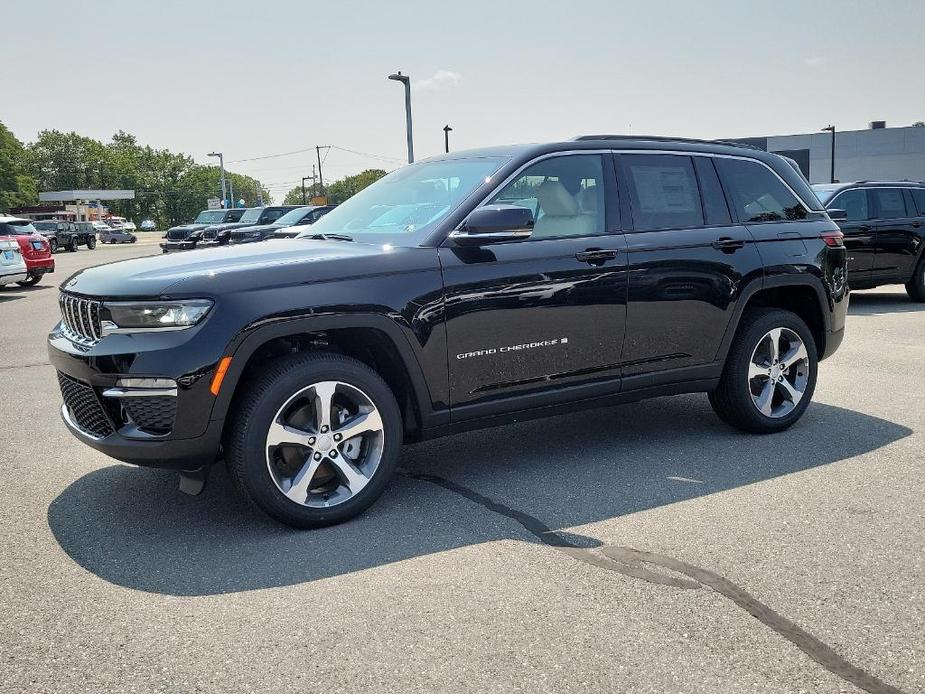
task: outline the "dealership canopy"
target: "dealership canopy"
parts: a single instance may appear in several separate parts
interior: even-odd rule
[[[72,190],[39,192],[39,200],[43,202],[67,202],[85,200],[123,200],[135,198],[135,190],[91,190]]]

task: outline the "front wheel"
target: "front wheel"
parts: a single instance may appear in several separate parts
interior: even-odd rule
[[[53,238],[49,240],[50,252],[55,254],[58,250],[59,246],[57,239]]]
[[[739,429],[753,433],[773,433],[788,428],[800,418],[810,403],[815,388],[818,361],[814,340],[805,322],[794,313],[778,309],[758,309],[746,313],[734,338],[719,385],[709,396],[713,409],[723,421]]]
[[[88,249],[92,250],[95,248],[96,244],[96,238],[91,236],[87,240],[86,244]]]
[[[923,256],[917,266],[911,279],[905,286],[907,292],[911,300],[921,303],[925,301],[925,256]]]
[[[290,526],[311,528],[340,523],[361,513],[383,492],[395,470],[402,441],[402,418],[394,396],[382,378],[365,364],[341,355],[322,353],[300,353],[279,359],[240,393],[225,438],[226,459],[233,478],[251,500],[269,515]]]

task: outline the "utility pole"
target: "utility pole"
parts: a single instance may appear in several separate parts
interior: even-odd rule
[[[318,177],[320,193],[323,197],[324,194],[324,190],[322,168],[322,164],[321,160],[320,153],[321,146],[316,146],[316,150],[318,169]]]
[[[229,190],[230,202],[230,207],[232,208],[236,207],[235,199],[234,198],[233,181],[229,176],[228,183],[229,187],[230,191]]]
[[[443,127],[445,138],[445,152],[448,153],[449,151],[449,133],[453,130],[448,124]]]
[[[221,188],[223,204],[223,208],[227,205],[226,184],[223,162],[223,154],[220,152],[214,152],[207,155],[211,157],[218,157],[220,164]]]
[[[835,170],[836,135],[836,128],[833,123],[826,127],[822,128],[823,133],[826,131],[831,132],[831,159],[830,182],[836,183]]]
[[[406,75],[402,75],[401,71],[388,76],[388,79],[400,82],[404,85],[405,97],[406,124],[407,138],[408,162],[412,164],[414,160],[413,149],[413,142],[412,119],[411,103],[410,76]]]
[[[308,180],[312,181],[312,186],[314,190],[314,187],[316,178],[315,171],[315,167],[313,164],[313,172],[311,176],[306,176],[301,178],[302,198],[302,204],[307,206],[307,197],[306,192],[305,181]]]

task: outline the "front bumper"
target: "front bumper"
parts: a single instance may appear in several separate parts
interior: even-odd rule
[[[214,462],[220,449],[223,419],[210,419],[215,399],[209,389],[215,363],[203,362],[203,343],[212,341],[208,335],[202,335],[202,325],[183,331],[143,335],[137,334],[110,335],[91,347],[73,342],[62,331],[60,325],[49,335],[48,350],[50,362],[57,369],[64,404],[60,414],[69,431],[80,441],[120,461],[143,466],[180,469],[192,469]],[[156,398],[125,385],[125,379],[152,379],[169,379],[175,382],[174,392],[158,392]]]
[[[197,247],[197,241],[185,241],[171,241],[163,242],[159,244],[162,250],[166,253],[187,250],[191,250]]]

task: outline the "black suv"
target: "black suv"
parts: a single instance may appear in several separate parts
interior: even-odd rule
[[[32,223],[36,230],[48,239],[52,253],[57,252],[58,249],[63,248],[71,252],[77,251],[79,246],[86,245],[88,249],[94,249],[96,244],[96,235],[91,223],[77,222],[62,220],[42,220]]]
[[[134,464],[182,469],[181,485],[196,490],[220,452],[241,488],[265,511],[287,524],[310,527],[339,522],[362,511],[381,493],[396,469],[401,443],[586,407],[679,393],[706,392],[719,417],[744,431],[764,433],[784,430],[800,418],[813,396],[818,361],[832,354],[842,341],[848,298],[843,238],[800,172],[779,156],[741,146],[698,141],[595,136],[568,142],[456,152],[401,168],[350,198],[313,225],[310,236],[264,244],[222,247],[191,261],[182,255],[140,258],[83,270],[61,285],[62,320],[49,335],[49,352],[63,392],[62,417],[77,439],[115,458]]]
[[[212,226],[206,231],[215,234],[216,243],[220,245],[226,245],[232,242],[232,234],[237,230],[257,226],[263,226],[275,223],[279,219],[299,207],[298,205],[281,205],[279,206],[268,206],[247,208],[241,218],[235,223],[228,223]]]
[[[842,229],[848,254],[849,281],[852,289],[866,289],[888,284],[904,284],[911,299],[917,302],[925,302],[925,183],[905,181],[891,182],[860,181],[851,183],[813,185],[813,189]]]
[[[204,231],[213,225],[225,223],[231,223],[239,221],[246,211],[242,207],[233,209],[202,210],[192,223],[176,226],[168,229],[164,236],[165,241],[159,245],[164,253],[181,250],[191,250],[201,244],[215,241],[215,234],[204,235]]]
[[[271,238],[293,238],[305,230],[305,225],[311,225],[335,207],[331,206],[302,206],[291,209],[271,223],[238,228],[231,230],[229,242],[234,244],[258,242]]]

